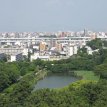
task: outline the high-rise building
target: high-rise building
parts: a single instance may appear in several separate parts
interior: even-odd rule
[[[58,43],[56,43],[56,47],[55,45],[57,51],[59,52],[62,51],[62,44]]]
[[[45,51],[46,49],[46,42],[42,42],[44,41],[40,42],[39,47],[40,52],[41,51]]]

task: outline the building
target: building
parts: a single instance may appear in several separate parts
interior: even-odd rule
[[[41,51],[45,51],[46,49],[46,42],[40,42],[39,49]]]
[[[39,56],[39,54],[33,54],[35,55],[31,55],[30,60],[31,61],[38,59],[44,60],[47,61],[50,59],[50,56]]]
[[[24,48],[22,52],[24,56],[28,56],[29,49],[28,48]]]
[[[72,46],[68,46],[68,56],[72,56],[74,53],[74,47]]]
[[[10,55],[10,62],[23,60],[23,58],[22,53],[18,53]]]
[[[0,52],[5,53],[7,55],[9,55],[17,53],[22,53],[24,49],[22,48],[0,48]]]
[[[78,46],[73,44],[69,44],[69,46],[67,46],[67,55],[69,56],[73,56],[71,55],[77,54],[78,48]]]
[[[21,53],[25,56],[28,56],[28,53],[29,49],[27,48],[0,48],[0,52],[1,52],[7,55],[13,55],[11,54]]]
[[[58,51],[58,52],[62,51],[62,44],[58,43],[56,45],[56,51]]]
[[[85,48],[87,49],[87,53],[91,55],[94,53],[92,52],[98,52],[99,50],[100,49],[92,50],[91,47],[87,46]]]
[[[78,48],[75,44],[74,46],[74,54],[77,54],[78,50]]]

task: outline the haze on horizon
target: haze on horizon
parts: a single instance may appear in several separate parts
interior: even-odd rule
[[[68,31],[70,30],[75,31],[82,30],[85,28],[90,30],[99,31],[107,31],[107,16],[106,12],[107,8],[106,3],[107,5],[107,0],[0,0],[0,32],[9,32],[14,31],[21,32],[25,31],[30,32],[30,31],[34,32],[35,31],[39,32],[40,31],[50,31],[48,32],[56,31],[60,31],[60,30],[64,31]]]

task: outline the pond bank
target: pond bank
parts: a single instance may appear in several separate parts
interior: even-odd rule
[[[77,77],[82,79],[83,80],[89,80],[94,81],[98,81],[100,77],[97,75],[95,75],[93,71],[74,71],[74,75]]]

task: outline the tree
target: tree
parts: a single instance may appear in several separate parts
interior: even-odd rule
[[[97,38],[93,40],[86,43],[88,44],[85,44],[93,49],[93,50],[102,48],[103,41],[100,41],[102,40]]]
[[[100,65],[99,65],[95,67],[94,72],[99,75],[100,75],[101,78],[107,79],[107,63],[105,63]]]
[[[1,92],[10,85],[10,81],[8,75],[6,74],[4,73],[6,72],[0,71],[0,92]]]

